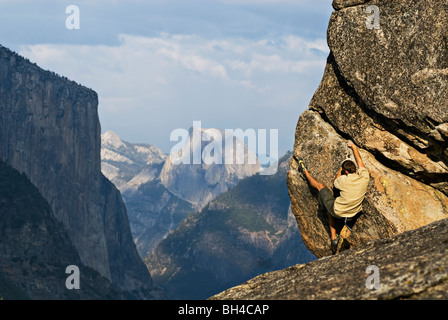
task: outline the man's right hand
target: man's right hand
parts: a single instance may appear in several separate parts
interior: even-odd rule
[[[351,141],[349,141],[347,146],[352,149],[355,156],[356,161],[358,165],[358,167],[364,167],[364,165],[358,150],[356,145]]]

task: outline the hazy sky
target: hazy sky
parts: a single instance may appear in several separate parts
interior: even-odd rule
[[[20,53],[43,68],[53,71],[95,90],[99,96],[99,111],[102,131],[113,130],[128,142],[143,142],[155,145],[167,153],[177,143],[170,141],[170,134],[174,129],[191,127],[196,120],[202,121],[202,127],[228,129],[279,129],[279,155],[293,148],[295,126],[299,116],[306,108],[322,77],[328,50],[326,42],[326,30],[332,10],[331,0],[179,0],[92,0],[88,1],[40,0],[0,0],[0,44]],[[65,11],[70,4],[79,7],[80,29],[67,29],[66,21],[70,14]]]

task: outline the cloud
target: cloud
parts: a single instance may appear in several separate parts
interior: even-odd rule
[[[170,147],[169,134],[174,128],[190,126],[193,120],[202,120],[206,127],[235,128],[283,128],[286,116],[290,132],[285,132],[291,136],[285,144],[290,142],[296,119],[290,120],[289,114],[280,114],[278,110],[295,110],[300,104],[305,108],[321,77],[328,51],[325,39],[307,40],[294,35],[277,38],[254,39],[240,38],[209,39],[196,35],[180,35],[163,33],[154,37],[119,34],[119,45],[87,45],[43,44],[22,46],[20,53],[42,67],[56,72],[97,91],[100,99],[100,114],[103,130],[110,129],[127,133],[124,138],[131,141],[152,143],[168,151]]]
[[[218,78],[224,80],[228,79],[226,68],[221,64],[201,52],[197,45],[191,43],[194,37],[188,36],[171,36],[166,35],[162,38],[155,38],[137,37],[126,35],[121,35],[120,37],[124,45],[134,45],[137,43],[146,44],[149,49],[161,58],[165,58],[169,61],[191,71],[200,73],[202,75]]]
[[[149,37],[119,34],[119,46],[87,45],[44,44],[22,46],[20,53],[42,66],[99,90],[103,88],[117,85],[112,79],[120,77],[129,81],[125,83],[121,82],[120,87],[130,85],[139,87],[138,83],[150,83],[155,81],[167,86],[169,79],[180,73],[186,76],[197,75],[210,81],[219,81],[224,85],[245,85],[250,81],[257,88],[257,76],[275,74],[306,74],[321,66],[328,52],[325,40],[320,39],[312,41],[305,40],[297,36],[288,36],[277,39],[265,39],[261,40],[241,39],[210,40],[194,35],[178,35],[162,34],[158,37]],[[126,90],[120,90],[125,94]]]
[[[327,54],[328,49],[322,40],[312,41],[307,41],[299,37],[293,36],[288,36],[275,41],[269,40],[264,40],[256,42],[248,43],[244,46],[242,57],[237,56],[235,59],[227,59],[226,61],[230,69],[235,71],[239,71],[249,79],[252,75],[258,72],[262,72],[266,74],[273,73],[279,73],[283,74],[294,73],[306,73],[317,66],[321,66],[322,62],[322,56]]]

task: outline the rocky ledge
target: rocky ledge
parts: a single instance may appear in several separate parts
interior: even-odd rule
[[[448,218],[415,230],[405,232],[397,236],[387,239],[382,239],[363,244],[353,250],[345,251],[339,255],[325,257],[306,264],[301,264],[282,270],[264,274],[252,279],[245,283],[227,290],[210,298],[212,300],[256,300],[339,299],[448,299]]]

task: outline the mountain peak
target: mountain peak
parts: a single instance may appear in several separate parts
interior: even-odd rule
[[[102,145],[110,147],[112,147],[115,149],[117,149],[121,147],[121,146],[125,147],[126,146],[122,140],[121,139],[119,135],[114,132],[110,130],[109,130],[102,134],[101,137],[101,141]]]

